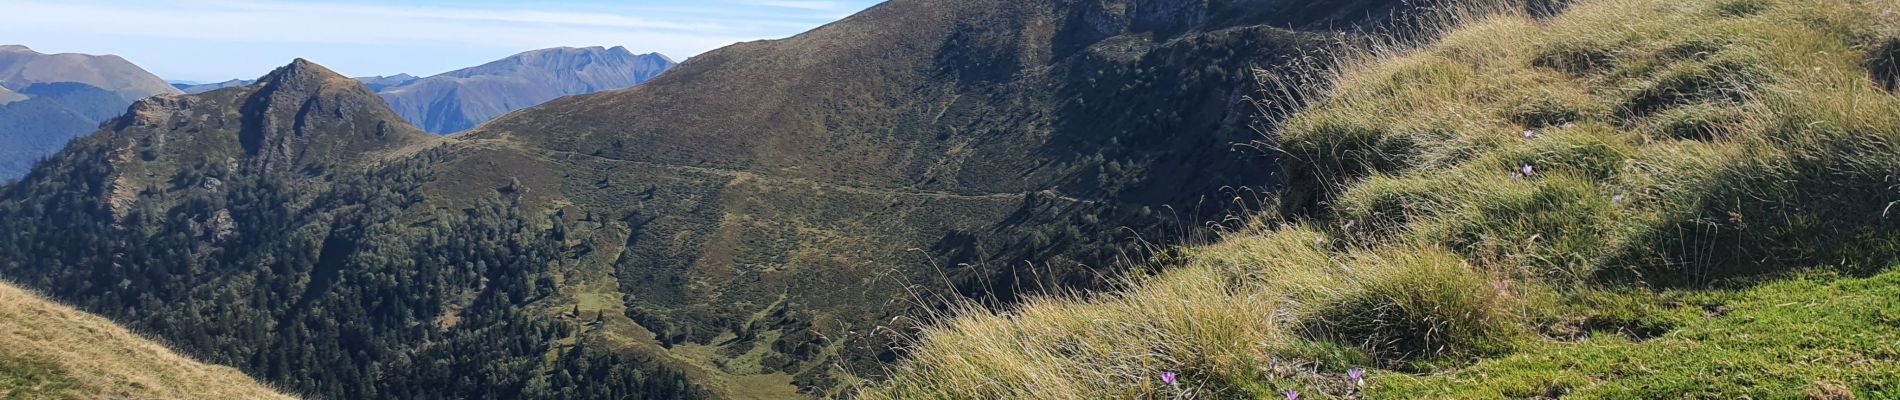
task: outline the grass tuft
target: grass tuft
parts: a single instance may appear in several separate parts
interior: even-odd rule
[[[1356,265],[1349,289],[1323,301],[1304,321],[1330,338],[1365,349],[1380,359],[1396,362],[1425,359],[1459,358],[1493,353],[1507,348],[1519,335],[1521,325],[1514,300],[1493,279],[1467,265],[1461,257],[1441,251],[1421,250],[1369,257]]]

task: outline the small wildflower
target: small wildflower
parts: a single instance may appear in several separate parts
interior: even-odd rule
[[[1298,400],[1302,394],[1300,392],[1293,390],[1287,390],[1282,392],[1286,400]]]
[[[1563,125],[1564,130],[1565,129],[1574,129],[1578,126],[1574,123],[1567,123]]]
[[[1357,386],[1364,386],[1365,382],[1364,380],[1366,373],[1365,369],[1355,368],[1348,371],[1347,374],[1348,378]]]
[[[1526,139],[1533,139],[1537,137],[1537,132],[1534,130],[1525,130],[1523,133],[1523,137]]]
[[[1326,243],[1326,239],[1323,237],[1319,237],[1315,239],[1315,245],[1318,246],[1322,246]]]
[[[1521,167],[1521,172],[1523,176],[1527,177],[1535,175],[1535,169],[1531,164],[1526,164]]]
[[[1524,175],[1518,172],[1512,172],[1510,175],[1510,179],[1513,181],[1517,181],[1523,179]]]
[[[1626,199],[1626,196],[1621,194],[1613,196],[1612,201],[1614,205],[1623,205]]]
[[[1165,384],[1172,386],[1177,384],[1177,373],[1169,371],[1161,373],[1161,378]]]

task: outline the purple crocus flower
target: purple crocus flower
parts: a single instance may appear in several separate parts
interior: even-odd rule
[[[1518,172],[1512,172],[1510,175],[1510,179],[1513,181],[1517,181],[1523,179],[1524,175]]]
[[[1347,377],[1359,386],[1364,386],[1364,380],[1366,372],[1364,369],[1356,368],[1348,370]]]
[[[1614,205],[1621,205],[1626,201],[1626,196],[1621,194],[1613,196],[1612,201]]]
[[[1286,400],[1298,400],[1302,394],[1300,392],[1293,390],[1287,390],[1282,392]]]
[[[1537,137],[1537,132],[1534,130],[1525,130],[1523,133],[1523,137],[1526,139],[1533,139]]]
[[[1177,384],[1177,373],[1169,371],[1161,373],[1161,378],[1165,384],[1172,386]]]
[[[1521,173],[1526,177],[1530,176],[1535,175],[1535,169],[1531,164],[1526,164],[1521,167]]]

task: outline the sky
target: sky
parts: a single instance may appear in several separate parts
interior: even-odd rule
[[[0,27],[0,44],[21,44],[43,53],[117,54],[167,80],[215,82],[238,78],[253,79],[302,57],[352,77],[406,73],[425,76],[481,64],[525,51],[553,47],[624,46],[636,53],[658,52],[680,60],[736,42],[787,37],[848,16],[882,0],[343,0],[0,0],[0,8],[7,15]]]

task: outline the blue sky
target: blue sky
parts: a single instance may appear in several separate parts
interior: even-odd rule
[[[169,80],[220,81],[235,78],[255,78],[300,56],[351,76],[410,74],[424,76],[475,65],[527,50],[561,46],[624,46],[637,53],[660,52],[679,60],[736,42],[787,37],[855,13],[881,0],[510,0],[321,1],[315,0],[0,0],[7,16],[0,26],[0,44],[22,44],[44,53],[65,52],[120,55]]]

